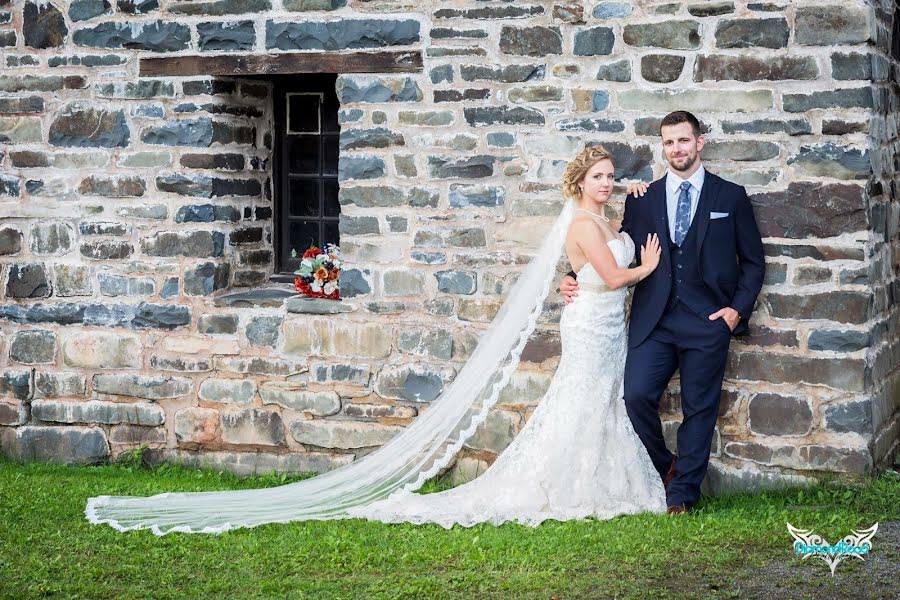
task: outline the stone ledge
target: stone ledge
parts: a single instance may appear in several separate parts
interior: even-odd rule
[[[279,288],[262,288],[241,292],[231,293],[215,298],[213,302],[215,307],[246,308],[280,308],[286,299],[297,294],[292,291]]]
[[[288,298],[284,301],[284,305],[288,313],[303,314],[314,314],[318,315],[346,313],[355,311],[355,307],[349,305],[337,300],[332,300],[321,298],[312,298],[300,296],[296,296]]]

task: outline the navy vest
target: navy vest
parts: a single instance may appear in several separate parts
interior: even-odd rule
[[[666,310],[671,310],[679,301],[697,315],[706,318],[721,308],[715,297],[702,280],[699,264],[697,224],[698,220],[695,216],[680,248],[669,239],[671,261],[672,267],[672,286]]]

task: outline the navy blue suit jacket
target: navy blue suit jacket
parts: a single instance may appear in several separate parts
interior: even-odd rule
[[[748,331],[748,321],[763,283],[765,262],[761,238],[749,199],[743,187],[727,181],[707,171],[693,222],[698,234],[697,252],[702,280],[722,306],[734,308],[742,317],[732,335],[745,335]],[[630,235],[638,248],[637,258],[640,263],[640,248],[650,233],[658,234],[662,251],[659,265],[650,276],[637,284],[633,295],[628,346],[637,346],[646,339],[660,320],[668,301],[672,285],[672,263],[670,258],[665,183],[664,177],[652,183],[643,197],[627,196],[622,229]],[[728,213],[727,217],[710,220],[710,212]]]

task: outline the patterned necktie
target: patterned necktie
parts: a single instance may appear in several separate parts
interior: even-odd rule
[[[677,204],[675,218],[674,237],[674,241],[677,246],[681,246],[687,234],[690,224],[690,216],[691,208],[690,191],[691,185],[688,181],[684,181],[679,187],[680,193]]]

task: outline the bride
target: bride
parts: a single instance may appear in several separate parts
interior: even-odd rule
[[[86,514],[91,523],[106,523],[119,530],[150,529],[159,536],[172,531],[214,533],[268,523],[318,519],[361,518],[385,522],[437,523],[445,527],[514,521],[534,526],[547,519],[608,518],[623,514],[666,511],[665,493],[659,475],[625,413],[622,390],[627,345],[624,306],[627,287],[650,275],[660,262],[660,247],[656,236],[648,237],[641,249],[640,267],[628,268],[635,255],[635,243],[602,213],[614,186],[614,166],[609,153],[601,145],[584,149],[567,167],[562,191],[569,200],[538,253],[521,276],[467,364],[431,408],[382,448],[349,465],[313,478],[276,488],[219,492],[170,493],[149,497],[101,497],[89,499]],[[580,295],[564,308],[560,323],[562,351],[558,369],[543,399],[519,434],[488,470],[471,482],[440,493],[424,495],[413,493],[428,479],[444,469],[484,419],[516,367],[523,348],[537,321],[563,247],[579,279]]]

